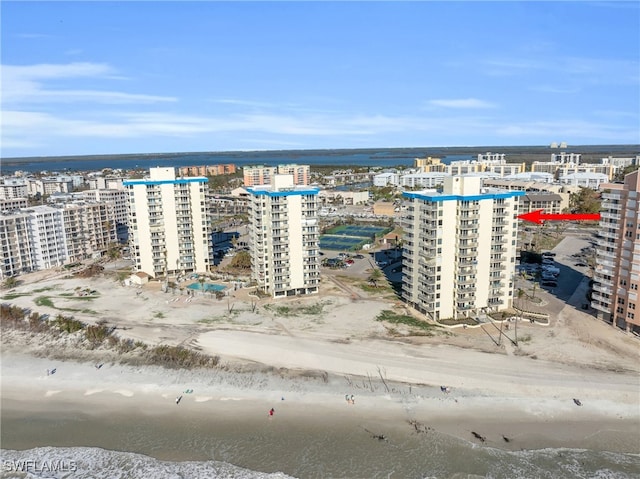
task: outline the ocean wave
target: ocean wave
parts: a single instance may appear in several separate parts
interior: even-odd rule
[[[163,461],[138,453],[112,451],[93,447],[41,447],[22,451],[1,449],[0,453],[1,469],[0,478],[7,479],[146,479],[154,478],[163,479],[207,478],[244,479],[296,479],[281,472],[268,473],[253,471],[218,461],[187,461],[183,462]]]

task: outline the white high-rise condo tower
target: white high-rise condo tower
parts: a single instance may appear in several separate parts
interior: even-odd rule
[[[288,296],[317,293],[320,284],[318,209],[318,189],[307,186],[295,186],[293,175],[274,175],[271,185],[256,186],[247,189],[251,196],[249,204],[250,248],[252,263],[252,279],[256,281],[260,289],[274,298]]]
[[[129,193],[129,242],[137,270],[144,272],[154,277],[193,272],[208,272],[210,263],[210,228],[205,203],[205,195],[208,179],[204,177],[194,177],[176,178],[174,168],[158,168],[150,168],[150,177],[142,180],[128,180],[123,183]]]
[[[525,193],[521,191],[510,191],[482,188],[480,178],[455,176],[445,178],[442,192],[431,190],[402,193],[410,201],[403,220],[404,231],[403,298],[414,308],[434,320],[452,318],[472,317],[482,312],[497,311],[511,307],[513,297],[517,234],[517,199]]]

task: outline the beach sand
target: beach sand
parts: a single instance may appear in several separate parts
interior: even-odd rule
[[[327,283],[323,296],[274,303],[288,306],[295,314],[278,314],[273,302],[261,300],[254,309],[246,290],[236,291],[228,301],[198,296],[194,301],[160,292],[158,283],[138,289],[123,286],[107,278],[78,279],[38,278],[15,288],[11,303],[55,316],[63,308],[78,309],[73,316],[89,323],[103,319],[116,326],[118,336],[155,344],[184,345],[221,358],[219,367],[208,370],[179,370],[119,364],[117,355],[105,348],[83,349],[73,336],[54,338],[17,331],[2,331],[2,448],[23,449],[39,446],[91,446],[142,453],[164,460],[221,460],[267,473],[282,470],[297,477],[342,477],[356,476],[339,473],[358,461],[371,461],[370,466],[357,466],[359,477],[373,477],[402,450],[406,467],[420,469],[424,448],[458,450],[485,448],[487,465],[494,450],[516,453],[553,448],[572,448],[640,454],[640,383],[637,339],[621,333],[567,304],[560,306],[549,327],[522,323],[518,332],[528,339],[516,347],[505,340],[498,347],[483,330],[447,330],[432,337],[411,335],[400,326],[392,328],[372,319],[384,309],[402,310],[402,305],[388,297],[348,293]],[[98,292],[94,299],[81,302],[68,295],[78,288],[89,288]],[[47,295],[55,307],[35,306],[35,298]],[[483,468],[476,463],[457,469],[472,472]],[[315,306],[313,316],[301,312],[310,305]],[[356,404],[348,404],[344,396],[354,394]],[[319,458],[317,450],[323,450],[331,460]],[[267,413],[272,406],[276,412],[271,419]],[[405,477],[419,477],[407,469]],[[399,467],[395,477],[404,477]]]

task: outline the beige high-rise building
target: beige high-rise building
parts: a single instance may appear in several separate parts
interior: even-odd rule
[[[480,177],[445,177],[442,193],[432,190],[402,193],[409,202],[404,217],[403,298],[414,308],[433,320],[451,318],[473,317],[484,311],[499,311],[511,307],[513,295],[513,277],[515,270],[518,200],[525,192],[482,188]]]
[[[129,242],[137,271],[142,271],[153,277],[183,274],[189,272],[205,272],[209,270],[211,252],[210,243],[210,225],[205,200],[208,179],[204,177],[176,177],[174,168],[159,167],[150,169],[149,178],[141,180],[126,180],[124,185],[129,193]]]
[[[640,302],[639,298],[640,268],[640,172],[636,171],[625,176],[623,184],[605,184],[601,186],[602,196],[601,216],[597,248],[596,265],[591,305],[597,312],[598,317],[622,329],[640,333]]]
[[[320,280],[318,206],[318,189],[304,186],[295,186],[293,175],[274,175],[272,185],[250,187],[249,214],[250,251],[252,260],[252,279],[256,281],[260,289],[274,298],[304,294],[318,293]]]
[[[260,166],[248,166],[243,168],[244,186],[252,186],[267,185],[271,184],[275,175],[292,175],[293,179],[294,185],[308,185],[310,180],[310,165],[286,164],[281,164],[276,167]]]

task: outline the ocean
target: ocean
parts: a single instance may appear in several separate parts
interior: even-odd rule
[[[636,454],[606,452],[588,449],[552,448],[533,450],[518,450],[517,443],[512,450],[504,450],[501,438],[488,438],[484,444],[451,436],[434,430],[418,433],[406,423],[390,424],[369,419],[335,421],[309,411],[310,419],[299,422],[286,421],[282,416],[256,421],[236,417],[187,417],[136,415],[96,416],[58,412],[53,416],[49,413],[5,414],[3,406],[1,465],[0,478],[97,478],[108,479],[221,478],[257,479],[262,478],[400,478],[404,479],[441,478],[569,479],[584,478],[640,478],[640,457]],[[384,432],[384,439],[373,437]]]

